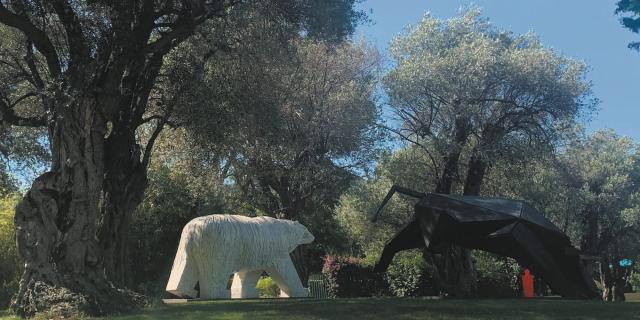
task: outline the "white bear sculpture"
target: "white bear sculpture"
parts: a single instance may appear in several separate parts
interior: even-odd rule
[[[210,215],[193,219],[183,229],[180,241],[167,286],[165,290],[177,296],[195,298],[197,294],[195,287],[199,282],[200,298],[205,299],[234,298],[257,298],[258,293],[255,287],[263,271],[267,272],[281,289],[281,297],[308,297],[308,291],[303,287],[289,255],[298,245],[312,242],[315,238],[304,226],[297,222],[266,217],[253,218],[236,215]],[[231,291],[226,290],[230,274],[234,274]]]

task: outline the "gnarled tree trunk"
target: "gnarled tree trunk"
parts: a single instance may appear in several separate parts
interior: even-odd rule
[[[127,217],[129,212],[118,211],[124,203],[129,206],[124,210],[130,210],[137,205],[140,199],[138,194],[144,191],[144,183],[128,199],[118,198],[126,192],[125,186],[131,185],[131,176],[121,175],[117,177],[130,183],[117,186],[124,189],[115,191],[115,181],[108,179],[114,164],[106,161],[125,155],[132,157],[128,149],[136,144],[118,144],[118,149],[114,150],[105,136],[107,126],[96,101],[90,97],[80,96],[58,100],[50,129],[50,139],[53,158],[51,170],[38,177],[16,208],[15,222],[18,251],[25,262],[25,271],[20,281],[20,289],[12,306],[19,315],[30,316],[38,312],[58,309],[62,312],[75,310],[93,314],[103,314],[108,312],[128,310],[141,301],[140,296],[116,288],[109,280],[104,267],[110,263],[105,254],[120,241],[122,222],[114,223],[118,214]],[[140,162],[139,158],[130,160]]]
[[[112,131],[105,141],[105,177],[103,193],[103,201],[101,205],[101,216],[99,238],[104,257],[103,264],[108,278],[118,286],[130,287],[133,283],[128,247],[129,237],[129,226],[132,214],[136,208],[142,201],[148,183],[145,165],[141,161],[141,147],[136,143],[134,131],[124,124],[114,124]]]
[[[449,244],[442,247],[441,253],[433,256],[439,275],[435,279],[440,282],[437,285],[442,288],[449,294],[459,297],[475,297],[477,293],[477,277],[470,250],[453,244]],[[468,119],[461,116],[456,118],[456,124],[455,141],[457,145],[453,150],[449,152],[445,158],[445,165],[443,169],[442,174],[437,184],[435,192],[445,194],[451,194],[454,180],[457,176],[458,166],[462,147],[466,141],[469,134],[469,126]]]

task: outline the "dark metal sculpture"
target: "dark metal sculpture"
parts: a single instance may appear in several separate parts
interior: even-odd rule
[[[474,196],[462,196],[428,193],[422,193],[393,185],[372,221],[375,222],[381,210],[396,191],[420,199],[415,206],[415,213],[411,221],[404,227],[387,243],[374,271],[381,272],[386,270],[397,252],[415,248],[425,248],[433,250],[440,244],[451,243],[470,249],[478,249],[513,258],[548,283],[552,290],[563,296],[590,299],[599,297],[586,262],[582,258],[579,251],[571,245],[569,238],[558,228],[535,209],[522,201]]]

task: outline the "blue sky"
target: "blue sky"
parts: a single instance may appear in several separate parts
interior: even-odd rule
[[[405,26],[419,22],[424,13],[428,11],[435,17],[446,19],[456,15],[459,9],[473,4],[481,8],[484,15],[497,27],[519,33],[532,31],[538,35],[544,44],[568,56],[584,61],[590,68],[587,78],[593,83],[593,95],[601,100],[600,109],[587,125],[587,129],[591,131],[601,128],[612,128],[619,134],[632,137],[635,141],[640,142],[640,127],[638,123],[640,119],[640,53],[627,48],[628,42],[640,40],[640,36],[621,26],[618,16],[614,15],[617,0],[478,0],[474,1],[446,0],[366,0],[358,6],[366,12],[373,21],[358,28],[356,37],[364,37],[378,47],[384,53],[390,40],[401,32]]]

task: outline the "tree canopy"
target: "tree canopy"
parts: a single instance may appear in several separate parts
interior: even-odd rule
[[[122,286],[127,282],[127,237],[132,213],[142,200],[148,183],[147,172],[154,143],[162,129],[167,125],[176,101],[172,100],[185,86],[166,86],[167,72],[194,74],[203,71],[192,66],[162,68],[170,52],[189,39],[202,40],[201,30],[211,29],[211,51],[223,49],[234,43],[232,26],[234,17],[244,17],[247,24],[252,23],[252,11],[264,10],[270,23],[287,28],[291,34],[304,34],[337,42],[349,35],[364,16],[354,8],[354,0],[309,1],[305,0],[244,1],[240,0],[195,1],[153,0],[119,1],[54,1],[0,0],[0,80],[0,114],[2,125],[43,128],[47,135],[36,139],[45,139],[52,157],[49,171],[39,176],[16,209],[16,234],[19,252],[26,265],[14,308],[20,315],[30,316],[42,306],[65,305],[93,314],[128,309],[138,298],[115,288],[111,283]],[[140,136],[148,137],[146,141],[137,140]]]
[[[171,120],[184,127],[205,152],[212,154],[231,183],[241,190],[245,203],[252,207],[248,214],[276,216],[280,218],[300,220],[317,236],[318,250],[323,252],[336,243],[331,226],[332,210],[340,194],[359,173],[367,169],[376,158],[382,136],[376,125],[379,116],[375,93],[380,68],[378,52],[365,43],[336,42],[331,39],[319,39],[310,34],[300,34],[269,19],[270,11],[260,11],[252,8],[250,24],[245,15],[229,21],[234,27],[227,29],[233,42],[222,50],[211,51],[215,44],[199,45],[188,42],[167,67],[183,65],[185,60],[203,70],[188,82],[195,85],[175,96],[181,108],[175,111]],[[201,35],[206,39],[215,39],[214,33]],[[320,258],[315,257],[315,267],[319,268]],[[302,270],[303,281],[308,272]],[[295,263],[299,268],[306,263]],[[206,59],[201,58],[210,52]]]
[[[617,7],[615,13],[617,14],[628,15],[621,18],[621,22],[624,27],[630,30],[635,33],[640,33],[640,0],[621,0],[617,3]],[[640,42],[632,42],[627,46],[631,49],[640,50]]]
[[[436,172],[437,180],[433,191],[440,193],[460,192],[466,195],[479,195],[486,173],[497,159],[519,157],[523,145],[551,145],[560,138],[562,132],[573,125],[580,115],[589,113],[596,103],[590,99],[590,84],[585,79],[586,66],[582,63],[545,48],[534,34],[518,35],[493,27],[488,20],[482,17],[478,8],[470,8],[456,17],[443,21],[426,14],[420,23],[411,27],[392,41],[390,51],[396,63],[382,80],[389,99],[389,105],[402,125],[396,129],[390,129],[407,142],[420,147],[429,159],[428,170]],[[473,287],[464,287],[475,282],[470,252],[453,247],[445,255],[445,260],[458,255],[463,258],[448,263],[442,262],[442,268],[453,263],[461,264],[458,269],[469,271],[464,279],[458,275],[442,276],[459,295],[473,296]]]
[[[326,254],[345,253],[374,260],[384,241],[409,221],[413,202],[396,199],[377,226],[367,221],[392,183],[427,192],[524,198],[549,216],[584,253],[602,258],[600,277],[605,299],[619,300],[628,271],[617,264],[622,258],[640,258],[638,146],[630,139],[605,130],[586,135],[576,125],[595,110],[599,100],[593,98],[585,64],[544,45],[534,33],[518,34],[495,27],[474,7],[444,21],[428,15],[396,37],[388,48],[393,61],[385,71],[381,53],[364,40],[351,39],[357,25],[368,19],[357,7],[358,0],[134,0],[130,1],[0,0],[0,202],[1,212],[16,214],[4,214],[0,247],[12,257],[0,261],[0,269],[18,271],[13,265],[17,253],[25,263],[13,307],[20,316],[31,316],[43,308],[79,311],[92,315],[124,311],[144,302],[145,298],[125,288],[135,288],[152,294],[172,255],[182,225],[195,216],[216,213],[266,215],[303,222],[317,238],[313,245],[296,249],[292,256],[303,281],[311,271],[319,271],[321,259]],[[437,288],[454,295],[473,296],[476,280],[471,252],[445,245],[436,252],[416,252],[403,262],[409,270],[421,258],[419,274],[428,268]],[[638,34],[640,27],[640,1],[619,0],[616,11],[624,27]],[[478,255],[485,275],[494,264],[515,273],[515,264]],[[19,200],[25,178],[44,170]],[[389,131],[405,144],[386,144]],[[132,256],[147,262],[147,267],[132,265]],[[382,112],[383,90],[389,112]],[[4,244],[14,238],[17,246]],[[640,49],[637,41],[628,46]]]

